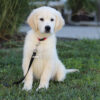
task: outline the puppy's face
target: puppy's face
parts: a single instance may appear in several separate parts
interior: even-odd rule
[[[60,12],[53,8],[49,7],[41,7],[39,8],[38,8],[32,11],[32,12],[29,16],[27,21],[30,26],[36,33],[45,34],[52,34],[61,29],[64,24],[64,20],[60,13]]]
[[[54,31],[56,20],[55,16],[52,14],[47,12],[46,14],[44,13],[38,16],[37,21],[38,19],[37,23],[38,25],[38,29],[40,33],[45,34],[43,33],[49,34],[53,34],[54,32]]]

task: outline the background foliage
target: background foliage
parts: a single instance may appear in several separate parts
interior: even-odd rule
[[[86,10],[84,11],[93,12],[91,11],[96,10],[96,1],[98,0],[68,0],[67,4],[69,9],[72,9],[72,12],[75,13],[82,9]]]
[[[11,35],[16,31],[17,31],[17,29],[20,23],[22,23],[25,19],[29,10],[28,0],[0,0],[0,36],[4,36]]]

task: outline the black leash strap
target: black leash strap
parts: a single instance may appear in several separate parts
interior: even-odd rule
[[[14,85],[19,85],[26,77],[31,67],[32,63],[33,62],[36,55],[36,51],[34,51],[31,58],[27,72],[24,77],[23,77],[18,81],[12,83],[11,85],[7,83],[4,83],[2,84],[6,87],[10,87]]]
[[[13,85],[16,85],[21,83],[26,77],[31,67],[33,61],[36,55],[36,52],[33,52],[33,54],[31,58],[30,62],[26,75],[19,80],[20,81],[14,82],[13,81]]]

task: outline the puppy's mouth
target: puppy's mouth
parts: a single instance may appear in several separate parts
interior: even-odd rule
[[[49,34],[51,32],[49,31],[45,31],[45,33]]]

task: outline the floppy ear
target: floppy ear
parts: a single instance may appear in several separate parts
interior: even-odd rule
[[[27,20],[27,22],[31,28],[35,31],[39,30],[38,29],[37,22],[37,13],[33,11],[32,12],[29,16]]]
[[[58,31],[64,26],[65,22],[62,16],[59,12],[57,12],[56,17],[55,30],[56,31]]]

